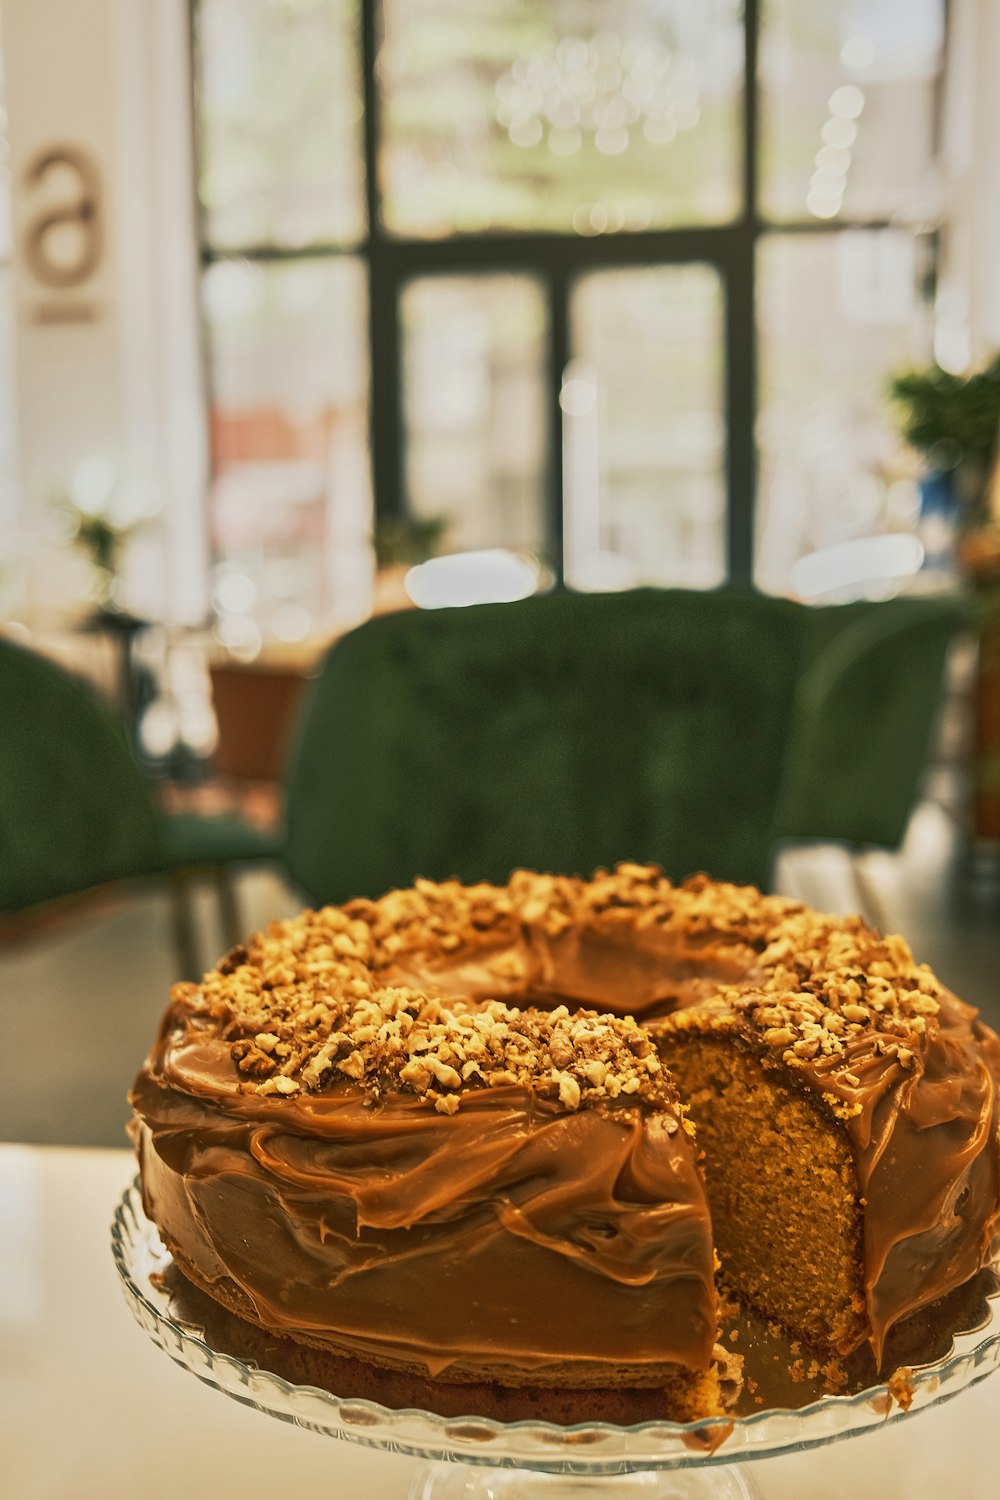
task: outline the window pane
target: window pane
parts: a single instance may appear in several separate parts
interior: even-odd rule
[[[741,150],[739,132],[743,45],[740,0],[588,0],[385,0],[385,42],[379,61],[384,103],[384,143],[380,169],[387,227],[399,233],[433,236],[494,228],[588,233],[727,220],[738,212]]]
[[[817,597],[859,597],[885,590],[884,549],[853,548],[830,555],[829,549],[888,534],[913,534],[918,500],[913,457],[896,435],[886,399],[887,377],[899,368],[927,362],[930,357],[929,315],[921,295],[923,243],[905,232],[844,230],[834,234],[767,235],[759,249],[760,384],[757,582],[767,591]],[[816,569],[835,587],[845,568],[857,583],[828,596]],[[798,563],[819,553],[819,563]]]
[[[197,42],[200,187],[208,243],[217,248],[240,248],[263,244],[287,247],[358,242],[365,228],[362,152],[362,99],[355,0],[199,0]]]
[[[759,61],[761,92],[761,201],[764,215],[783,221],[845,217],[886,219],[902,213],[913,221],[935,218],[939,208],[932,170],[935,92],[942,61],[945,0],[763,0]]]
[[[578,588],[617,588],[645,583],[710,588],[725,578],[725,504],[722,367],[723,295],[718,272],[704,264],[595,273],[577,283],[571,305],[574,357],[563,383],[567,582]]]
[[[366,284],[362,263],[347,258],[263,266],[237,260],[219,262],[205,273],[204,296],[210,349],[211,429],[214,474],[210,515],[213,549],[219,565],[215,597],[224,642],[250,654],[262,635],[293,640],[364,613],[368,601],[357,592],[370,585],[369,537],[371,522],[367,437]]]
[[[543,377],[548,319],[543,291],[536,278],[525,275],[427,277],[410,283],[403,292],[402,305],[406,491],[410,513],[418,518],[442,518],[446,525],[439,550],[456,551],[496,547],[541,549],[545,537],[546,401]]]

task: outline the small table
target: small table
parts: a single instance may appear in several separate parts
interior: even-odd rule
[[[277,1422],[202,1385],[153,1346],[133,1321],[121,1295],[109,1248],[109,1226],[116,1202],[135,1169],[128,1151],[104,1151],[0,1145],[0,1448],[3,1492],[23,1500],[175,1500],[180,1492],[196,1500],[249,1500],[262,1495],[306,1494],[343,1496],[345,1500],[403,1500],[416,1465],[410,1458],[360,1448]],[[751,1466],[764,1500],[933,1500],[945,1495],[970,1500],[995,1500],[1000,1469],[1000,1376],[931,1411],[874,1434]]]

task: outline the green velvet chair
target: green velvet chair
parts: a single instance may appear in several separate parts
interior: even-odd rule
[[[581,874],[622,859],[657,862],[675,879],[702,868],[719,877],[766,886],[782,839],[813,838],[895,847],[915,799],[934,721],[947,645],[962,619],[954,604],[912,600],[820,610],[753,594],[640,590],[603,596],[556,593],[515,604],[388,616],[368,622],[333,646],[304,704],[287,778],[286,865],[306,899],[328,903],[409,883],[416,876],[501,880],[517,865]]]
[[[121,726],[83,685],[45,659],[0,638],[0,918],[20,917],[46,903],[111,882],[155,876],[169,881],[180,972],[187,979],[199,973],[190,908],[192,881],[207,877],[215,882],[226,940],[231,944],[242,936],[231,877],[234,866],[279,857],[281,843],[235,817],[167,816],[156,810],[150,788],[128,746]]]
[[[949,647],[959,629],[973,627],[971,609],[954,598],[901,598],[883,603],[804,611],[805,649],[787,755],[787,775],[778,817],[779,836],[894,849],[901,843],[925,772],[937,724]]]
[[[786,781],[778,817],[780,839],[837,842],[847,850],[859,910],[880,930],[889,926],[877,883],[872,881],[865,854],[873,848],[893,850],[900,846],[924,780],[938,719],[950,645],[959,629],[975,629],[972,607],[953,599],[905,599],[809,611],[806,651],[788,749]]]

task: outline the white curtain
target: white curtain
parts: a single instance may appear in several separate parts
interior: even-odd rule
[[[1000,3],[996,0],[952,0],[949,27],[949,50],[944,102],[943,162],[946,200],[943,266],[939,286],[936,352],[942,364],[957,371],[980,364],[1000,349]]]

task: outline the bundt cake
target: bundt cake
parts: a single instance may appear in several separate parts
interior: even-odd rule
[[[240,1318],[293,1341],[351,1394],[452,1412],[630,1421],[720,1414],[737,1388],[734,1365],[717,1344],[716,1268],[725,1288],[821,1353],[844,1355],[868,1341],[879,1358],[891,1326],[971,1277],[989,1258],[1000,1225],[999,1040],[912,955],[904,941],[786,900],[696,877],[675,887],[656,868],[624,864],[589,881],[516,872],[505,887],[430,883],[279,922],[233,951],[197,985],[179,985],[131,1096],[145,1207],[184,1276]]]

